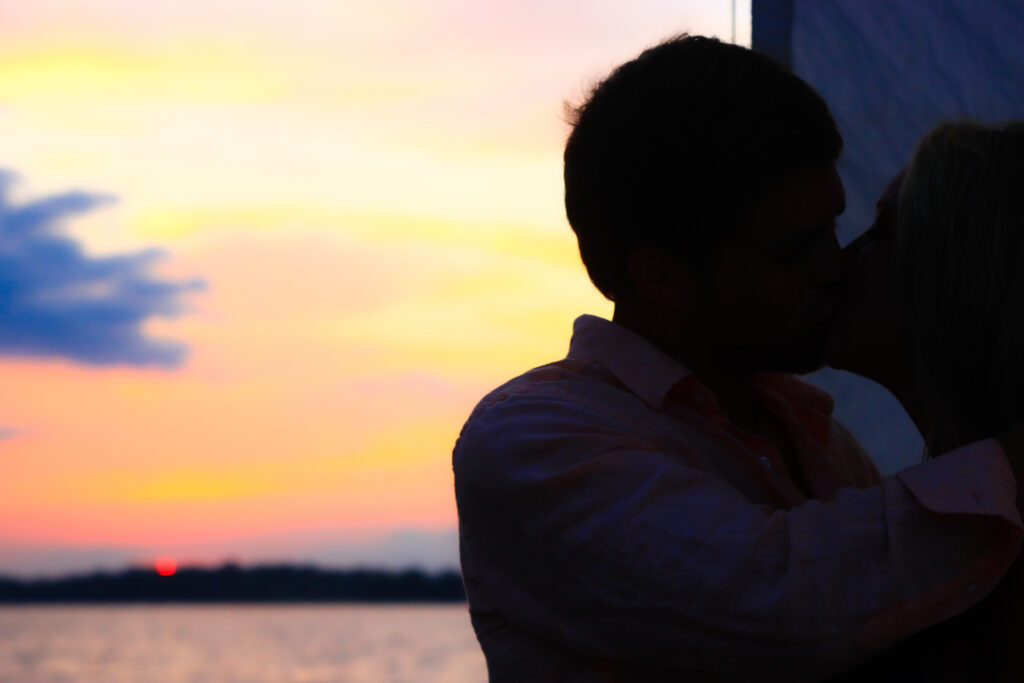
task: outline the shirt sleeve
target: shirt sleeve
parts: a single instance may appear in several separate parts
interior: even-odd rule
[[[981,441],[886,478],[867,488],[846,487],[827,503],[813,500],[786,511],[754,503],[718,475],[686,465],[686,454],[666,453],[608,415],[598,416],[581,403],[510,396],[478,411],[464,429],[453,455],[461,530],[477,589],[512,624],[586,654],[683,671],[701,670],[743,681],[812,681],[850,669],[911,634],[969,608],[993,589],[1018,553],[1024,529],[1015,507],[1016,481],[996,440]]]

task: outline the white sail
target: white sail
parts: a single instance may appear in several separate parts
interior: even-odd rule
[[[846,143],[839,167],[847,193],[847,210],[839,224],[840,241],[845,244],[871,224],[875,201],[890,177],[906,164],[918,139],[939,122],[967,118],[989,123],[1024,117],[1024,2],[1009,0],[902,0],[893,3],[876,0],[753,0],[754,47],[786,61],[826,99]],[[924,443],[896,401],[877,385],[845,373],[825,370],[808,377],[836,398],[836,416],[852,430],[886,475],[918,461]]]

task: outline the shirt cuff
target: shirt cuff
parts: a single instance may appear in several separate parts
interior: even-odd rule
[[[939,514],[976,514],[1002,517],[1018,529],[1024,530],[1024,524],[1016,507],[1017,484],[1005,453],[997,440],[993,438],[971,443],[937,457],[927,462],[904,469],[896,475],[926,509]]]
[[[1004,452],[996,439],[988,439],[966,445],[927,462],[907,468],[896,475],[923,507],[932,512],[945,515],[972,514],[1001,518],[1011,524],[997,534],[966,571],[949,581],[882,610],[870,618],[856,638],[857,643],[868,650],[878,651],[905,637],[962,612],[988,595],[1003,576],[1018,554],[1024,525],[1016,506],[1017,483]]]

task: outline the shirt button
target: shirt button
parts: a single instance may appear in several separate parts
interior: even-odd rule
[[[764,456],[763,456],[759,458],[759,461],[765,469],[769,469],[771,467],[771,463],[768,457]]]
[[[974,594],[978,591],[979,587],[978,584],[970,584],[967,589],[968,593],[970,594]]]

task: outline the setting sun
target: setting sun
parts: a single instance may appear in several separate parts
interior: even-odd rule
[[[177,563],[173,558],[167,557],[160,557],[155,560],[154,567],[158,574],[162,576],[170,576],[175,574],[177,569]]]

